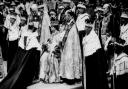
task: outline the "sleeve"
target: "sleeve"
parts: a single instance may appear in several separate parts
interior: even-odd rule
[[[5,28],[9,28],[10,22],[10,18],[8,14],[5,20],[4,25]]]
[[[19,25],[21,21],[20,17],[17,15],[16,21],[17,23],[17,25]]]
[[[27,14],[30,15],[31,14],[30,10],[30,6],[29,3],[26,3],[25,7],[26,9]]]
[[[18,14],[20,14],[19,10],[19,6],[18,5],[15,9],[15,12]]]
[[[106,51],[109,44],[110,40],[111,42],[111,37],[109,37],[105,43],[105,46],[104,48]]]

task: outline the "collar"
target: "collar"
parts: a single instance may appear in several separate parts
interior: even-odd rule
[[[82,19],[87,16],[89,17],[89,14],[85,13],[83,14],[79,14],[78,17]]]
[[[70,22],[66,23],[69,25],[73,22],[75,21],[72,19],[71,18]]]
[[[126,56],[128,56],[126,53],[121,53],[120,55],[116,57],[116,60],[118,60]]]

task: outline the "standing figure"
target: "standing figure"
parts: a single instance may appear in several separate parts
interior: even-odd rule
[[[76,22],[77,27],[78,29],[80,41],[81,48],[81,52],[83,48],[82,47],[82,40],[85,34],[85,30],[84,32],[85,28],[86,21],[89,17],[89,14],[86,13],[86,5],[85,7],[84,3],[80,2],[79,3],[77,6],[78,16]]]
[[[0,18],[1,16],[0,21],[1,21],[0,26],[0,82],[7,74],[7,64],[6,66],[7,62],[6,64],[7,56],[7,42],[6,38],[7,34],[7,30],[5,30],[3,26],[4,24],[4,18],[3,9],[5,8],[4,5],[6,5],[2,2],[0,2]]]
[[[62,42],[62,52],[61,56],[60,69],[60,77],[67,80],[71,80],[71,81],[75,79],[80,79],[81,77],[82,69],[81,65],[82,66],[81,54],[80,43],[77,29],[74,18],[75,16],[75,15],[71,10],[67,10],[65,13],[65,21],[66,19],[65,23],[66,21],[65,30],[64,28],[65,32]]]
[[[105,78],[106,73],[104,68],[103,49],[102,51],[100,41],[98,35],[95,33],[94,28],[95,30],[94,26],[95,28],[94,23],[94,21],[91,21],[90,18],[89,19],[85,26],[85,33],[86,33],[84,38],[83,39],[83,45],[84,55],[85,59],[84,64],[86,67],[86,74],[83,76],[86,76],[86,89],[94,89],[92,88],[101,89],[106,89],[106,79],[105,81],[106,77]]]
[[[83,49],[82,42],[83,38],[85,35],[85,30],[84,32],[85,28],[86,21],[89,17],[89,15],[90,14],[86,13],[86,7],[84,3],[83,2],[79,2],[79,4],[77,6],[77,14],[78,16],[76,22],[77,27],[79,35],[80,43],[81,53],[82,59],[82,63],[84,63],[83,55]],[[84,77],[85,69],[84,64],[82,66],[83,73],[81,74],[83,75],[82,82],[84,87],[86,87],[86,83],[84,82],[86,82],[86,78],[84,78],[85,76]]]
[[[2,9],[6,9],[5,8],[4,4],[5,5],[2,1],[0,4],[0,18],[1,16],[0,21],[1,21],[0,26],[0,43],[1,49],[3,60],[7,61],[7,49],[8,47],[6,37],[7,37],[7,33],[8,33],[7,29],[4,28],[4,23],[6,15],[5,17],[4,14],[4,10]]]
[[[5,28],[8,29],[8,33],[7,38],[9,45],[7,56],[7,69],[9,69],[14,57],[18,47],[19,32],[19,30],[20,26],[19,28],[20,20],[20,19],[18,15],[14,12],[14,8],[9,8],[12,9],[10,13],[10,14],[7,15],[4,25]]]
[[[110,24],[111,19],[110,6],[109,4],[105,4],[103,7],[104,11],[104,16],[102,22],[102,26],[100,32],[100,36],[102,47],[106,46],[105,45],[105,43],[107,39],[107,34],[110,30],[112,33],[112,30],[114,30],[109,27],[113,25]]]
[[[31,13],[29,17],[29,21],[28,24],[31,23],[34,25],[34,27],[36,29],[37,37],[39,43],[39,36],[40,34],[39,34],[39,19],[40,18],[38,14],[38,7],[37,4],[32,4],[31,8],[30,8]],[[33,83],[36,83],[39,82],[39,68],[40,68],[40,65],[39,65],[40,64],[40,59],[37,59],[35,65],[37,66],[35,67],[36,69],[34,80]],[[31,27],[31,26],[30,26]],[[31,28],[30,29],[31,29]]]

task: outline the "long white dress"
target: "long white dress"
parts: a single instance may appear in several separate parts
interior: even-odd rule
[[[82,61],[81,54],[80,43],[77,28],[76,30],[76,25],[74,24],[71,28],[68,34],[67,39],[65,43],[64,48],[61,55],[60,71],[60,77],[68,79],[73,79],[77,78],[75,79],[80,79],[82,72]]]

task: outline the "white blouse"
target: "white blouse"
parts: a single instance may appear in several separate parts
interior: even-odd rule
[[[85,26],[86,24],[85,20],[89,18],[89,16],[86,12],[85,14],[80,14],[77,19],[76,22],[76,26],[77,24],[78,31],[82,31],[85,30]]]
[[[20,34],[19,30],[19,26],[18,26],[14,24],[13,26],[10,26],[10,28],[8,32],[9,40],[9,41],[13,41],[18,39]]]
[[[5,26],[8,30],[8,37],[9,41],[13,41],[18,39],[20,34],[19,30],[20,18],[17,14],[16,19],[16,20],[14,24],[12,25],[11,26],[10,19],[10,15],[7,15],[4,25],[4,28]]]
[[[83,44],[84,56],[89,56],[96,52],[97,50],[101,48],[101,45],[98,37],[93,28],[90,33],[86,36],[83,38]]]
[[[39,43],[37,39],[38,33],[36,32],[32,32],[24,29],[21,35],[21,37],[19,41],[19,47],[23,48],[21,49],[30,50],[32,48],[38,48],[36,49],[41,51],[42,49],[41,50],[41,45]],[[23,38],[27,37],[26,43],[26,47],[25,48],[24,41],[25,39]]]

